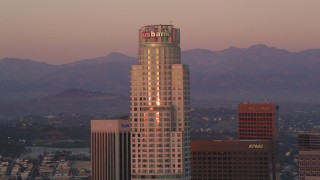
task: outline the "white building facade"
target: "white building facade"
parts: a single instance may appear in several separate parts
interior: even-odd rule
[[[92,180],[130,180],[130,120],[119,120],[91,120],[91,153],[92,175]]]

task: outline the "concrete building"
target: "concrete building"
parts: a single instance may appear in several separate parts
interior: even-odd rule
[[[298,151],[299,149],[298,155],[299,175],[299,179],[302,180],[319,180],[320,178],[320,132],[302,132],[298,134]]]
[[[130,120],[91,120],[91,150],[92,172],[92,180],[130,180]]]
[[[131,71],[130,111],[131,115],[131,149],[132,179],[151,179],[178,179],[189,180],[191,176],[190,145],[190,121],[189,117],[190,101],[189,69],[187,65],[181,64],[180,35],[180,30],[171,25],[151,25],[142,27],[139,31],[139,49],[138,64],[132,66]]]
[[[192,153],[192,179],[195,180],[266,180],[273,180],[272,157],[272,142],[268,140],[227,140],[223,141],[216,140],[212,141],[191,141]]]

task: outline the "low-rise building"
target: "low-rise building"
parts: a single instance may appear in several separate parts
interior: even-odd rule
[[[273,180],[272,155],[272,142],[267,140],[226,140],[224,141],[215,140],[211,141],[191,141],[192,161],[192,180],[233,180],[235,179],[240,180]]]

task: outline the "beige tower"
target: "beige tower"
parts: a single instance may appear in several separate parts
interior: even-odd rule
[[[92,172],[92,180],[130,180],[130,120],[91,120],[91,150]]]
[[[143,27],[139,31],[139,58],[138,65],[133,65],[131,69],[131,93],[130,91],[131,103],[130,109],[131,115],[131,169],[132,179],[136,180],[141,179],[152,180],[156,179],[187,180],[191,180],[190,140],[190,122],[189,118],[190,100],[189,67],[181,63],[180,36],[180,30],[170,25],[152,25]]]

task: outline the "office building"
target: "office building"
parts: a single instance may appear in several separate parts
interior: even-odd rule
[[[92,180],[130,180],[130,120],[91,120],[91,150],[92,172]]]
[[[278,126],[276,120],[278,107],[273,103],[259,103],[243,102],[238,105],[238,134],[240,140],[268,140],[272,142],[273,170],[273,180],[280,180],[280,167],[277,149],[278,144],[277,131]]]
[[[298,151],[299,149],[298,155],[299,175],[299,179],[302,180],[319,180],[320,178],[320,132],[302,132],[298,134]]]
[[[132,179],[136,180],[140,179],[155,180],[153,179],[189,180],[191,176],[190,145],[190,122],[189,118],[190,100],[189,69],[187,65],[181,64],[180,35],[180,30],[172,25],[150,25],[142,27],[139,31],[139,47],[138,64],[131,67],[131,89],[130,93],[131,103],[130,109],[131,117],[131,150]]]
[[[268,140],[229,140],[223,141],[216,140],[212,141],[191,141],[192,153],[192,179],[195,180],[266,180],[273,180],[272,155],[272,142]]]
[[[277,106],[272,103],[240,103],[238,106],[238,129],[239,139],[248,140],[276,140],[276,129],[277,127],[275,119]]]

